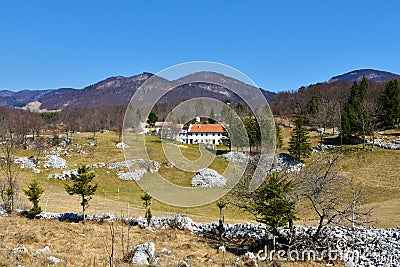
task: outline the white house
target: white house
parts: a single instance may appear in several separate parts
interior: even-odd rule
[[[224,138],[223,134],[225,130],[221,124],[204,124],[196,123],[189,126],[187,130],[183,128],[177,139],[182,143],[193,144],[217,144],[215,145],[221,144],[223,138]]]

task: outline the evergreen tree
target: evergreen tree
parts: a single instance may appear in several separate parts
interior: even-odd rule
[[[238,115],[238,116],[242,116],[242,115],[244,111],[244,107],[242,103],[238,102],[236,105],[235,110]]]
[[[34,217],[35,215],[40,214],[42,210],[38,203],[39,203],[40,197],[44,191],[43,189],[35,179],[33,182],[29,184],[28,189],[23,190],[25,195],[27,196],[29,201],[32,202],[33,206],[28,212],[28,216],[30,217]]]
[[[293,182],[289,180],[279,177],[276,172],[268,175],[265,182],[253,193],[252,203],[247,207],[249,207],[248,211],[252,213],[256,218],[256,220],[269,226],[276,235],[277,233],[277,228],[289,224],[290,227],[294,219],[296,219],[295,212],[295,202],[290,199],[290,195],[293,190]]]
[[[229,136],[231,145],[232,146],[236,147],[237,151],[239,147],[242,148],[246,146],[247,146],[246,132],[246,128],[244,126],[242,121],[239,117],[235,116],[234,116],[229,126],[228,131]]]
[[[209,114],[208,121],[209,124],[215,124],[218,122],[214,119],[216,118],[215,115],[214,108],[212,107]]]
[[[245,121],[245,126],[249,140],[250,152],[252,147],[260,145],[261,141],[261,130],[258,122],[254,114],[250,112],[247,117]]]
[[[83,166],[78,169],[78,175],[71,174],[71,181],[74,183],[71,185],[66,184],[65,187],[66,192],[71,195],[76,195],[74,194],[80,195],[82,199],[81,203],[84,220],[86,220],[85,213],[86,208],[90,205],[88,203],[91,199],[97,189],[98,185],[92,185],[90,184],[95,177],[95,173],[89,173],[88,171],[89,167]]]
[[[309,109],[308,113],[311,117],[315,117],[319,110],[319,97],[316,95],[312,95],[312,96],[309,102]]]
[[[232,148],[233,147],[231,146],[236,147],[237,150],[240,146],[241,148],[247,145],[246,138],[247,140],[246,131],[246,130],[241,119],[236,115],[232,108],[231,109],[228,105],[224,105],[221,113],[223,121],[224,121],[227,126],[227,130],[224,134],[227,138],[225,143],[229,146],[230,152]]]
[[[294,159],[301,160],[301,158],[307,158],[310,156],[311,150],[311,144],[309,140],[309,135],[308,131],[304,127],[304,121],[302,117],[300,117],[296,120],[295,125],[295,127],[292,132],[289,142],[289,152],[290,154]]]
[[[359,84],[355,81],[351,89],[351,93],[350,98],[342,112],[341,117],[342,122],[342,126],[341,133],[343,138],[347,139],[353,136],[362,136],[365,141],[365,136],[372,133],[372,127],[370,117],[366,105],[366,94],[369,86],[366,77],[364,77]]]
[[[380,94],[378,100],[381,117],[382,115],[382,120],[385,126],[393,127],[400,122],[400,88],[397,79],[386,83],[385,90]]]
[[[148,117],[147,123],[149,124],[153,124],[158,121],[158,116],[153,112],[151,112]]]

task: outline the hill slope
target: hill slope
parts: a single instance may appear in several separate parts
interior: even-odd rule
[[[328,83],[337,82],[343,82],[352,83],[355,81],[361,81],[361,78],[362,79],[364,75],[369,80],[375,82],[385,82],[389,80],[396,79],[400,79],[400,75],[384,71],[382,71],[371,69],[361,69],[359,70],[355,70],[341,75],[335,76],[328,80]]]
[[[125,77],[119,76],[115,77],[111,77],[99,82],[81,89],[64,88],[52,90],[42,90],[32,91],[26,90],[17,92],[5,91],[0,91],[0,105],[15,107],[22,107],[31,102],[40,101],[40,109],[53,110],[57,110],[69,108],[93,107],[104,106],[127,105],[133,95],[142,84],[154,75],[150,73],[143,73],[130,77]],[[246,89],[252,86],[222,75],[218,75],[219,84],[223,86],[205,83],[192,83],[181,86],[169,92],[161,101],[184,100],[196,97],[208,97],[220,100],[228,100],[235,103],[239,98],[223,87],[229,87],[229,85],[235,83]],[[161,78],[157,81],[169,88],[180,81],[168,81]],[[273,99],[275,93],[263,90],[260,90],[269,102]]]

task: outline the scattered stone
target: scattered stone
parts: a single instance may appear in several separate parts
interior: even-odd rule
[[[160,165],[157,161],[151,160],[138,159],[133,161],[129,160],[118,162],[113,163],[107,168],[112,169],[119,169],[124,167],[127,168],[131,169],[138,168],[129,172],[120,170],[122,171],[117,172],[117,176],[122,180],[132,180],[136,181],[142,178],[142,176],[146,173],[151,172],[149,173],[154,173],[158,171],[160,167]]]
[[[116,148],[121,149],[126,149],[130,147],[126,144],[122,142],[121,143],[117,143],[116,146]]]
[[[53,179],[53,178],[59,180],[70,180],[72,176],[71,176],[72,174],[76,175],[78,174],[78,170],[76,169],[72,169],[74,170],[66,170],[61,173],[57,173],[48,175],[48,180]]]
[[[178,263],[177,267],[190,267],[190,266],[186,261],[182,260]]]
[[[55,155],[47,155],[46,157],[47,161],[42,165],[46,168],[62,169],[67,167],[66,160]]]
[[[53,256],[49,256],[48,258],[47,256],[47,260],[54,264],[64,263],[64,260],[57,258]]]
[[[163,248],[160,253],[166,255],[170,255],[173,253],[171,251],[165,248]]]
[[[145,230],[150,232],[154,232],[153,228],[149,226],[145,228]]]
[[[155,253],[155,248],[154,243],[141,243],[136,246],[128,251],[128,252],[124,259],[125,262],[129,262],[135,265],[157,265],[157,261]]]
[[[120,171],[117,173],[118,178],[122,180],[131,180],[135,181],[140,180],[145,173],[147,173],[146,169],[140,169],[132,172],[128,172]]]
[[[333,149],[338,147],[339,146],[331,145],[323,145],[325,144],[321,145],[323,146],[319,145],[312,147],[312,151],[315,152],[327,150]]]
[[[34,254],[34,256],[38,256],[42,254],[51,254],[51,251],[49,247],[47,246],[46,246],[42,249],[37,249]]]
[[[296,160],[286,153],[279,153],[275,158],[273,166],[270,172],[280,172],[284,171],[288,173],[296,173],[300,172],[304,165],[301,161]]]
[[[32,169],[36,167],[36,165],[32,160],[27,157],[21,157],[23,158],[18,158],[14,160],[14,163],[16,163],[20,165],[21,169]]]
[[[242,152],[232,151],[227,153],[226,153],[222,155],[221,154],[221,158],[225,159],[231,162],[245,163],[249,161],[249,156]]]
[[[7,211],[5,210],[3,206],[0,205],[0,215],[8,215]]]
[[[278,172],[285,171],[289,173],[297,173],[305,166],[302,162],[294,160],[289,154],[283,153],[278,153],[273,160],[274,163],[272,167],[265,163],[265,168],[270,169],[270,172]],[[221,157],[231,162],[247,163],[248,162],[256,162],[259,160],[258,156],[251,157],[243,152],[232,151],[221,155]],[[263,164],[263,162],[259,163],[257,164]],[[272,163],[272,158],[271,161]]]
[[[89,144],[91,146],[97,146],[97,143],[94,141],[90,141]]]
[[[168,168],[169,169],[174,167],[174,164],[169,162],[170,163],[165,163],[165,168]]]
[[[225,185],[227,180],[224,176],[220,175],[217,171],[208,168],[204,168],[204,169],[199,170],[196,175],[192,178],[191,185],[194,187],[198,186],[203,187],[221,187]]]
[[[373,144],[372,140],[371,142],[370,140],[366,145],[372,146],[373,145],[377,147],[379,147],[384,149],[395,150],[400,150],[400,144],[399,144],[395,141],[387,142],[383,142],[379,139],[376,139]]]
[[[12,252],[15,254],[26,254],[28,253],[28,249],[24,246],[20,246],[22,247],[19,247],[12,249]]]
[[[133,166],[133,162],[130,160],[124,160],[126,161],[116,162],[115,162],[109,165],[108,169],[115,169],[124,167],[129,168]]]
[[[105,168],[107,166],[106,163],[100,162],[92,164],[87,164],[86,167],[91,168]]]

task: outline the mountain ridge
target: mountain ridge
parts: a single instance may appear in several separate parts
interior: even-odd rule
[[[331,78],[327,81],[328,83],[339,82],[343,82],[352,83],[355,81],[360,82],[364,75],[368,80],[369,80],[373,82],[385,82],[389,80],[396,79],[400,79],[400,75],[391,72],[372,69],[357,69],[359,70],[355,70],[339,75],[335,76]]]
[[[35,102],[41,110],[57,110],[69,108],[74,108],[104,106],[127,105],[132,96],[141,85],[155,74],[144,72],[143,73],[127,77],[121,76],[112,76],[93,84],[87,86],[81,89],[71,88],[65,88],[38,90],[22,90],[15,92],[8,90],[0,90],[0,106],[6,106],[20,108],[29,107],[29,103]],[[244,88],[252,87],[251,85],[244,83],[233,78],[219,74],[215,76],[215,84],[211,83],[193,82],[183,85],[169,92],[161,101],[182,101],[196,97],[209,97],[223,101],[228,100],[232,102],[239,101],[240,97],[234,94],[227,89],[239,85]],[[372,69],[359,69],[335,76],[326,81],[326,83],[334,83],[341,82],[352,83],[355,81],[360,81],[364,75],[372,82],[384,82],[393,79],[400,79],[400,75],[394,73]],[[199,72],[179,79],[174,81],[169,81],[161,77],[158,77],[160,83],[165,83],[168,87],[181,83],[186,80],[190,81],[194,77],[198,77],[201,82],[202,75],[207,75],[207,72]],[[272,101],[277,93],[259,88],[264,96],[268,101]]]
[[[59,110],[69,108],[74,108],[106,106],[128,105],[131,98],[138,88],[146,81],[155,74],[144,72],[140,74],[128,77],[119,76],[109,77],[96,83],[87,86],[81,89],[67,88],[62,88],[50,90],[25,90],[14,92],[7,90],[0,91],[0,105],[14,107],[25,108],[29,107],[29,103],[36,102],[35,108],[39,104],[40,110]],[[211,97],[222,101],[227,100],[236,102],[239,98],[222,86],[204,83],[200,83],[185,84],[169,92],[167,96],[161,99],[161,101],[179,100],[183,101],[195,97]],[[245,88],[252,86],[222,75],[217,77],[228,85],[230,80],[231,83],[239,83]],[[157,82],[165,84],[166,88],[174,87],[175,84],[179,84],[179,79],[174,81],[169,81],[161,77],[157,77]],[[267,100],[270,101],[274,98],[275,93],[261,89],[261,91]],[[225,84],[221,81],[219,84]]]

